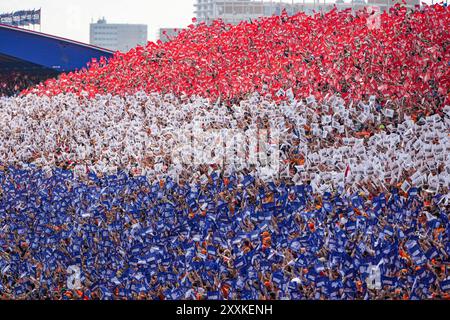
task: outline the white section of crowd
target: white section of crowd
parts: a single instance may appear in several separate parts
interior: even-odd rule
[[[30,163],[49,171],[56,166],[71,166],[79,177],[89,170],[101,174],[108,174],[123,169],[138,175],[146,175],[152,180],[167,176],[189,182],[195,179],[202,179],[199,169],[204,164],[196,157],[200,150],[208,149],[225,128],[246,134],[262,130],[269,132],[269,147],[279,151],[275,170],[267,170],[267,164],[260,161],[248,161],[252,148],[242,149],[244,161],[231,161],[228,155],[226,166],[222,160],[229,150],[215,149],[215,159],[220,159],[218,166],[228,172],[244,170],[265,179],[291,179],[296,183],[310,182],[317,193],[344,186],[350,191],[381,189],[400,183],[405,192],[410,186],[425,186],[428,191],[448,193],[450,181],[450,107],[444,108],[444,116],[434,115],[415,122],[400,110],[378,109],[373,96],[367,104],[345,105],[342,99],[333,97],[318,105],[312,97],[303,102],[293,99],[281,105],[255,94],[237,106],[229,107],[197,97],[176,97],[168,95],[138,93],[132,96],[122,97],[107,95],[88,100],[71,95],[61,95],[50,98],[32,95],[21,97],[0,99],[0,162],[4,165],[26,166]],[[355,132],[376,130],[370,137],[358,137]],[[267,155],[268,148],[254,149],[254,152]],[[244,145],[245,140],[238,140],[238,147]]]

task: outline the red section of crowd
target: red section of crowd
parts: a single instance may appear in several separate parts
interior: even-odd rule
[[[123,95],[140,91],[196,95],[234,101],[253,91],[266,92],[283,97],[284,91],[292,88],[294,94],[303,98],[313,95],[318,99],[330,94],[340,94],[346,99],[363,99],[375,94],[381,101],[398,100],[406,107],[419,104],[431,109],[439,108],[449,102],[449,45],[449,34],[446,29],[450,23],[449,10],[441,6],[426,6],[420,10],[410,11],[403,7],[398,6],[389,12],[377,16],[365,10],[353,14],[348,10],[310,16],[302,13],[292,16],[285,14],[232,26],[216,20],[211,26],[203,24],[191,25],[174,40],[167,43],[150,43],[145,47],[138,47],[127,53],[118,53],[107,64],[103,61],[93,61],[88,70],[62,75],[59,80],[52,79],[34,89],[24,92],[51,95],[69,92],[91,95],[109,93]]]

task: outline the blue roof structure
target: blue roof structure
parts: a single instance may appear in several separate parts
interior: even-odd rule
[[[0,25],[0,72],[18,71],[33,72],[52,72],[57,73],[74,71],[86,67],[88,62],[94,58],[99,59],[102,57],[109,58],[113,55],[112,51],[70,40],[33,31],[5,25]]]

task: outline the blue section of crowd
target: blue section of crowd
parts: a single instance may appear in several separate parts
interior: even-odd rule
[[[144,298],[153,299],[402,299],[440,298],[450,291],[448,268],[450,250],[448,209],[442,195],[432,195],[413,187],[406,193],[393,188],[389,193],[376,195],[344,194],[340,191],[318,195],[313,194],[311,186],[265,183],[252,176],[238,175],[224,178],[220,173],[212,172],[207,184],[179,185],[170,179],[151,183],[144,177],[132,177],[125,173],[102,177],[91,174],[84,182],[74,177],[72,172],[58,169],[51,174],[35,169],[20,170],[5,167],[0,172],[0,295],[7,298],[73,298],[67,294],[68,266],[78,266],[81,271],[81,297],[92,299]],[[379,278],[373,278],[370,269],[378,268]]]

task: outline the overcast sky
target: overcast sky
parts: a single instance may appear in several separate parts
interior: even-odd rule
[[[154,41],[158,38],[158,30],[162,27],[171,27],[178,28],[185,27],[191,23],[191,20],[194,16],[194,9],[193,5],[196,0],[0,0],[0,13],[27,9],[42,8],[42,32],[51,34],[87,43],[89,42],[89,24],[92,20],[95,22],[100,18],[104,16],[108,22],[115,23],[130,23],[147,24],[149,40]],[[326,0],[326,2],[335,2],[331,0]],[[306,2],[311,2],[314,0],[306,0]],[[424,1],[431,3],[431,0]],[[345,2],[350,2],[350,0],[345,0]],[[302,2],[297,0],[293,2]],[[290,1],[284,0],[285,3]]]
[[[192,23],[191,20],[194,16],[194,5],[195,0],[153,0],[0,0],[0,13],[29,9],[37,9],[42,8],[42,32],[51,34],[83,42],[89,42],[89,25],[92,19],[96,22],[100,18],[104,16],[108,22],[115,23],[128,23],[147,24],[149,29],[148,32],[149,40],[155,41],[157,38],[157,33],[160,27],[184,27]]]

